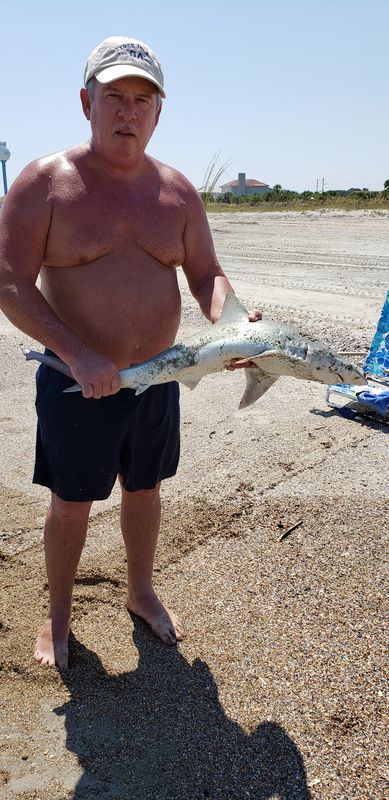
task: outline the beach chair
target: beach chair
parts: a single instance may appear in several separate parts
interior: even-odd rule
[[[327,386],[326,401],[330,407],[343,411],[350,409],[351,414],[365,414],[389,420],[389,292],[388,290],[383,306],[381,315],[367,356],[363,366],[363,371],[367,380],[366,386],[358,386],[345,384]],[[331,400],[334,395],[343,400],[352,400],[351,406],[346,406],[341,403]]]

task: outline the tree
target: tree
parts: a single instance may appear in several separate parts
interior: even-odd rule
[[[389,179],[388,179],[384,181],[384,189],[389,189]]]
[[[273,190],[277,192],[281,191],[282,187],[280,184],[275,184],[273,188]]]

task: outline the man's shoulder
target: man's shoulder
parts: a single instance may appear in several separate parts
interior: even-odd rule
[[[197,191],[193,185],[185,175],[176,169],[166,164],[155,159],[151,159],[159,174],[161,182],[169,188],[175,190],[188,199],[197,195]]]
[[[68,172],[71,166],[75,164],[76,160],[82,156],[82,146],[78,146],[70,149],[57,152],[36,159],[27,164],[16,179],[13,185],[14,190],[24,191],[29,188],[49,188],[56,177],[61,174]]]
[[[32,162],[26,168],[35,171],[37,175],[46,176],[53,176],[67,171],[85,157],[85,145],[79,145],[68,149],[56,152],[52,154],[44,156]]]
[[[3,207],[3,213],[10,209],[20,214],[26,212],[30,213],[30,209],[34,207],[38,213],[46,210],[51,207],[56,190],[56,186],[61,185],[61,178],[66,178],[75,166],[78,159],[82,158],[83,146],[80,146],[41,157],[28,163],[13,182],[5,199]]]

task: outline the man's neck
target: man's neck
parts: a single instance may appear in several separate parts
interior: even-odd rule
[[[94,164],[97,169],[101,172],[112,178],[132,181],[146,173],[150,167],[151,163],[150,157],[143,153],[139,156],[124,158],[115,157],[111,159],[100,152],[91,138],[88,144],[86,154]]]

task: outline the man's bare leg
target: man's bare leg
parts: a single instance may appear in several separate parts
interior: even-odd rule
[[[50,598],[50,606],[47,619],[38,635],[34,657],[41,665],[57,666],[63,670],[68,669],[68,640],[70,628],[72,593],[76,571],[85,540],[91,502],[74,502],[64,501],[52,493],[52,501],[47,514],[44,534],[45,556]]]
[[[158,484],[154,489],[134,492],[128,492],[122,487],[121,526],[127,554],[128,574],[128,585],[127,608],[147,622],[155,634],[167,644],[174,644],[183,638],[184,632],[182,624],[173,612],[163,606],[154,591],[152,584],[154,559],[160,524],[160,485]]]

